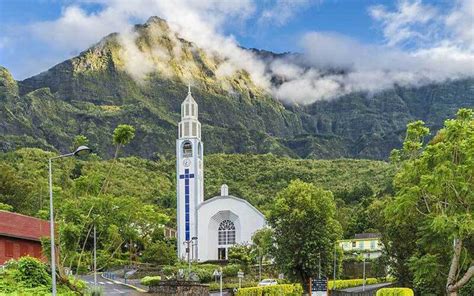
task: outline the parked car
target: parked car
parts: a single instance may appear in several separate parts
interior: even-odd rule
[[[269,286],[278,285],[277,280],[273,279],[265,279],[261,281],[258,285],[259,286]]]

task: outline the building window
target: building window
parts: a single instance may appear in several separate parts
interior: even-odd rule
[[[185,116],[189,116],[189,104],[185,104]]]
[[[191,116],[195,116],[195,105],[193,104],[191,104]]]
[[[13,257],[13,243],[10,241],[5,241],[5,257]]]
[[[375,241],[371,241],[370,243],[370,247],[371,249],[375,249],[376,245],[376,242]]]
[[[365,248],[364,241],[360,241],[359,243],[359,247],[360,249],[364,249]]]
[[[197,124],[198,123],[194,122],[192,124],[192,136],[195,137],[197,136]]]
[[[192,144],[189,142],[185,142],[183,145],[183,157],[191,157],[192,155]]]
[[[352,243],[352,248],[356,248],[356,243],[354,240]]]
[[[235,230],[235,226],[233,222],[229,220],[225,220],[220,223],[218,230],[218,244],[221,245],[231,245],[235,244],[235,235],[236,237]]]

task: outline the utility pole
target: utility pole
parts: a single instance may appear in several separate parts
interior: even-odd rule
[[[222,265],[220,268],[220,296],[224,295],[223,294],[223,283],[222,278],[223,274]]]
[[[332,290],[336,289],[335,288],[336,275],[337,261],[337,241],[334,246],[334,258],[333,275],[333,282],[334,280]]]
[[[318,255],[319,259],[318,268],[318,279],[321,279],[321,254],[319,251]]]
[[[364,252],[363,254],[363,291],[365,291],[366,281],[366,260]]]
[[[94,224],[94,256],[94,285],[97,286],[97,269],[96,252],[96,225]]]

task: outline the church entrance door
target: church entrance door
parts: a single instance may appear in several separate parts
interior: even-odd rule
[[[226,257],[226,248],[218,248],[218,260],[224,260],[228,259]]]

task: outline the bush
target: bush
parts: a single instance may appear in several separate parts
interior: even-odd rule
[[[349,280],[344,280],[328,281],[328,288],[329,290],[333,289],[334,284],[335,282],[335,289],[342,289],[354,287],[363,285],[363,279],[351,279]],[[381,281],[375,278],[366,278],[366,285],[370,285],[379,283],[383,281]]]
[[[173,246],[170,245],[163,241],[157,241],[157,242],[147,245],[143,253],[142,258],[143,262],[152,263],[160,265],[173,265],[177,259],[176,252]]]
[[[379,290],[378,290],[376,294],[376,296],[414,296],[414,293],[412,289],[408,288],[383,288]]]
[[[239,289],[235,295],[238,296],[277,296],[281,295],[292,296],[301,296],[303,292],[303,287],[299,284],[287,284],[283,285],[279,285],[259,287],[245,288]]]
[[[157,283],[161,281],[161,277],[159,276],[146,276],[140,280],[140,283],[145,286],[149,286]]]
[[[17,270],[14,274],[14,278],[19,282],[23,284],[21,285],[26,288],[33,288],[41,286],[47,286],[51,284],[51,279],[47,269],[46,265],[39,260],[32,257],[26,256],[18,259],[16,266]]]
[[[224,277],[236,277],[240,269],[241,269],[239,264],[230,264],[228,265],[223,267],[223,273]]]

